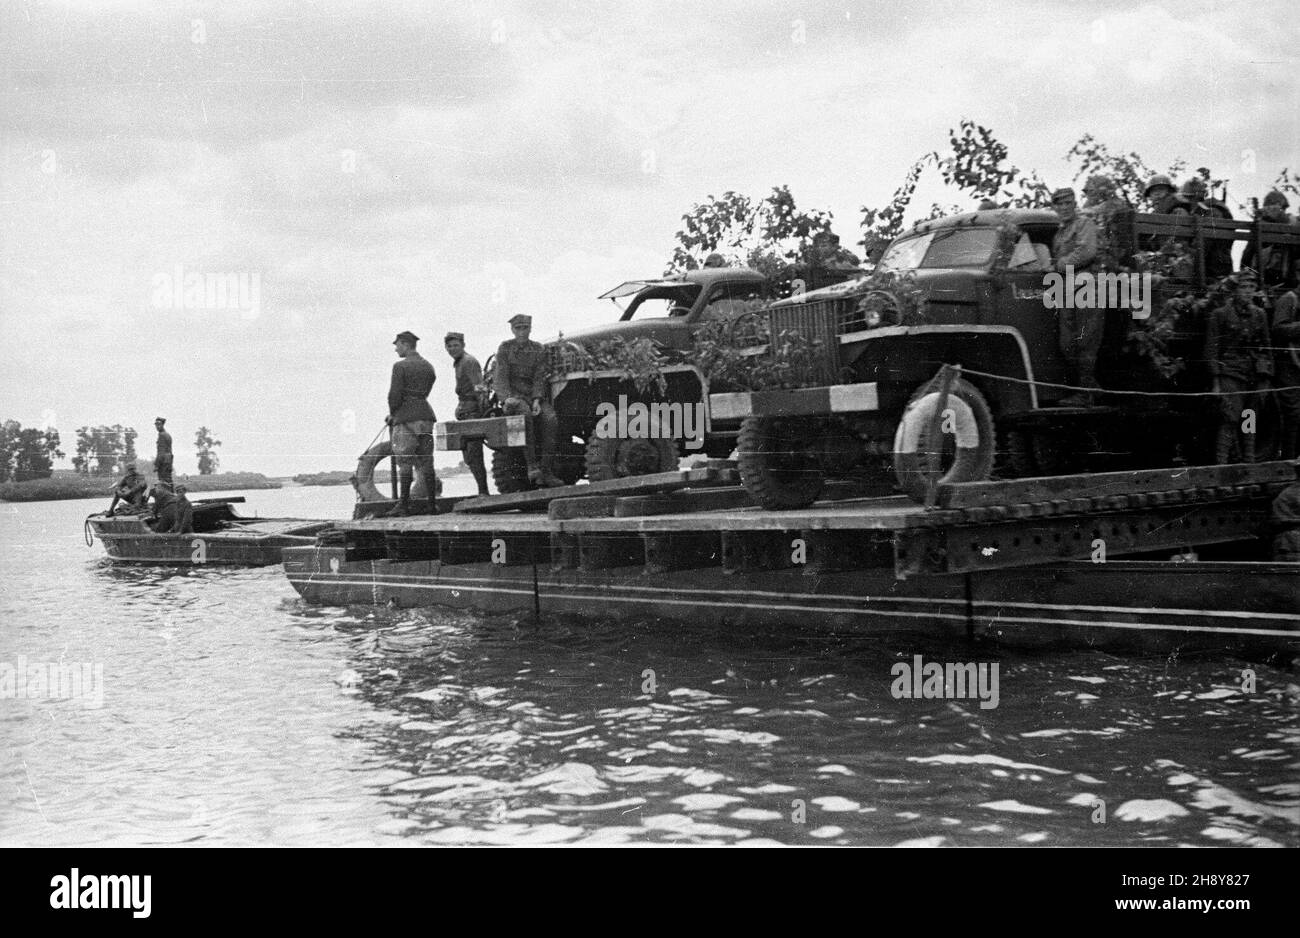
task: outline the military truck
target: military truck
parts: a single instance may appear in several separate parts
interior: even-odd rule
[[[822,354],[796,389],[713,394],[710,407],[714,421],[740,421],[738,463],[746,488],[767,509],[799,508],[815,501],[827,477],[892,470],[899,488],[919,501],[932,496],[935,484],[1011,477],[1209,462],[1209,398],[1171,396],[1169,392],[1208,391],[1209,377],[1198,360],[1205,325],[1192,313],[1165,327],[1167,351],[1187,364],[1176,376],[1160,372],[1142,346],[1143,312],[1154,312],[1180,290],[1204,291],[1206,245],[1246,240],[1296,251],[1300,235],[1292,225],[1123,212],[1108,223],[1117,257],[1149,263],[1172,245],[1193,259],[1180,273],[1149,281],[1158,288],[1148,310],[1135,310],[1133,302],[1108,303],[1097,377],[1106,390],[1141,391],[1151,395],[1096,395],[1088,406],[1064,406],[1068,369],[1058,346],[1057,311],[1044,302],[1052,269],[1051,244],[1061,219],[1048,209],[999,209],[921,222],[889,245],[871,278],[778,301],[767,310],[769,335],[787,329],[819,342]],[[1266,458],[1270,446],[1261,439],[1257,458]]]
[[[684,455],[728,456],[735,447],[740,420],[711,421],[708,411],[709,386],[701,370],[689,360],[696,333],[706,324],[722,320],[742,325],[770,301],[770,288],[762,273],[746,268],[705,268],[673,277],[627,281],[599,296],[612,301],[621,313],[617,321],[563,335],[545,344],[550,352],[550,395],[558,420],[556,475],[570,485],[584,477],[597,481],[674,470]],[[481,437],[492,450],[492,475],[499,493],[530,490],[523,450],[505,428],[504,419],[498,402],[492,400],[488,420],[440,423],[437,435],[438,448],[456,449],[465,434]],[[601,367],[598,353],[603,342],[642,339],[650,342],[663,383],[640,388],[626,369]],[[650,428],[616,420],[612,426],[626,433],[605,433],[600,418],[612,408],[636,411],[641,406],[650,417]],[[688,406],[693,427],[702,417],[702,441],[684,439],[680,433]],[[485,380],[491,385],[492,360],[485,366]]]

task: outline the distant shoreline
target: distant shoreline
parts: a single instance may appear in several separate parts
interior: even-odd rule
[[[118,476],[87,476],[68,470],[55,470],[50,478],[0,483],[0,502],[27,502],[80,499],[112,499],[111,490]],[[350,485],[352,471],[340,470],[317,473],[306,473],[288,477],[269,477],[261,473],[243,472],[229,472],[210,475],[176,475],[175,482],[186,486],[190,493],[221,491],[273,489],[288,487]],[[438,471],[439,478],[457,476],[469,470],[462,464],[450,469]],[[389,485],[391,480],[389,471],[375,472],[375,485]],[[145,473],[146,479],[152,483],[153,475]]]

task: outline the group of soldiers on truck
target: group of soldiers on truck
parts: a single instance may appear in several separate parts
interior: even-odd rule
[[[1280,454],[1287,459],[1300,455],[1300,326],[1296,311],[1296,293],[1300,264],[1295,248],[1247,243],[1240,270],[1234,272],[1231,240],[1214,240],[1204,244],[1203,267],[1206,279],[1218,281],[1204,299],[1196,302],[1188,293],[1169,298],[1168,303],[1189,308],[1197,302],[1196,317],[1205,324],[1204,360],[1212,380],[1211,390],[1219,396],[1216,410],[1215,461],[1223,465],[1235,457],[1247,462],[1256,459],[1256,434],[1249,420],[1243,433],[1243,412],[1260,413],[1262,394],[1276,381],[1281,423]],[[1057,270],[1133,271],[1161,266],[1176,279],[1190,279],[1191,251],[1186,239],[1154,237],[1142,246],[1147,252],[1124,256],[1118,248],[1116,217],[1130,209],[1108,176],[1091,176],[1085,187],[1086,206],[1077,212],[1073,189],[1060,189],[1052,194],[1052,207],[1063,220],[1052,247]],[[1069,383],[1082,389],[1059,403],[1063,406],[1085,406],[1093,403],[1093,393],[1101,389],[1095,375],[1106,311],[1099,309],[1062,309],[1057,311],[1061,350],[1070,366]],[[1221,201],[1210,198],[1204,181],[1194,177],[1177,189],[1169,177],[1159,173],[1148,182],[1143,193],[1156,214],[1232,220],[1232,214]],[[1286,211],[1289,204],[1285,194],[1274,189],[1264,198],[1259,219],[1278,224],[1295,224]],[[1271,327],[1267,311],[1257,302],[1263,289],[1274,305]]]

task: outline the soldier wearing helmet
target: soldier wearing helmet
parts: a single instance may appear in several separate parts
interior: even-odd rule
[[[1283,286],[1296,283],[1300,260],[1295,249],[1282,245],[1264,245],[1258,256],[1253,238],[1247,245],[1242,261],[1243,267],[1250,266],[1260,271],[1263,284],[1270,287]],[[1262,206],[1255,215],[1259,221],[1277,224],[1294,224],[1294,219],[1286,212],[1290,202],[1281,191],[1274,189],[1265,196]]]
[[[1206,218],[1232,219],[1232,214],[1224,203],[1210,197],[1206,181],[1197,175],[1188,179],[1182,186],[1179,195],[1185,206],[1174,209],[1170,214],[1185,214]],[[1205,274],[1208,279],[1217,279],[1233,273],[1232,240],[1207,238],[1205,249]]]
[[[1182,204],[1173,181],[1167,174],[1154,174],[1146,184],[1143,194],[1154,214],[1171,214],[1173,210]]]
[[[1127,264],[1130,251],[1124,250],[1121,240],[1121,226],[1117,218],[1132,211],[1131,207],[1125,198],[1119,194],[1113,178],[1107,175],[1096,174],[1089,177],[1084,187],[1085,203],[1083,212],[1092,216],[1097,225],[1098,241],[1097,270],[1114,271]]]

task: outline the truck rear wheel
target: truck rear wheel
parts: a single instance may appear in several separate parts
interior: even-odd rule
[[[493,450],[491,472],[498,493],[502,494],[529,491],[535,487],[528,477],[527,464],[523,448],[503,448]]]
[[[678,469],[678,456],[675,440],[660,438],[604,438],[593,435],[588,441],[586,452],[586,471],[588,480],[594,482],[672,471]]]
[[[819,426],[814,422],[764,417],[746,417],[739,432],[737,451],[738,468],[745,488],[762,507],[769,510],[795,509],[805,507],[814,502],[824,486],[825,476],[809,432]]]
[[[899,422],[894,441],[894,464],[897,480],[904,492],[917,501],[925,501],[932,481],[938,485],[987,480],[991,473],[996,450],[994,423],[991,410],[981,393],[971,383],[959,378],[952,383],[944,414],[940,415],[938,441],[930,438],[941,393],[929,383],[916,391]],[[939,475],[935,478],[929,467],[930,455],[937,450],[939,454]]]

